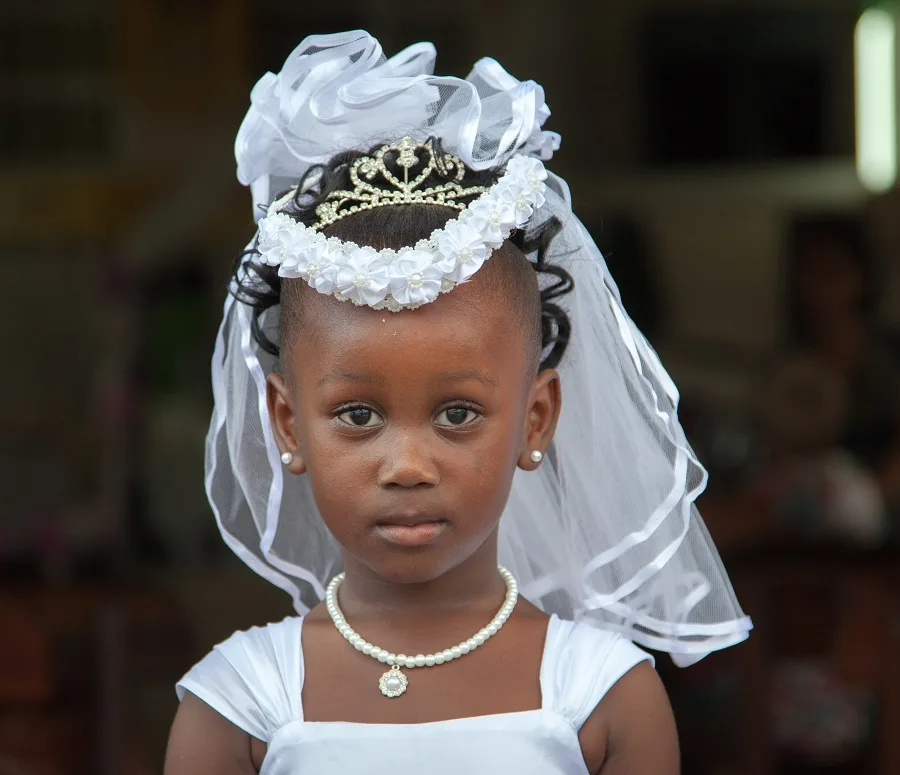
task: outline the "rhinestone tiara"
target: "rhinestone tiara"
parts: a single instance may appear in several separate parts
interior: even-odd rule
[[[482,186],[464,186],[461,182],[465,174],[465,167],[459,158],[453,154],[436,152],[432,138],[418,144],[408,135],[396,143],[383,145],[371,156],[363,156],[353,161],[349,171],[352,190],[336,190],[328,194],[325,201],[316,208],[317,221],[310,227],[317,230],[356,212],[373,209],[384,206],[414,204],[433,204],[460,210],[466,209],[467,200],[489,190]],[[453,178],[440,184],[424,187],[425,183],[436,170],[444,176]],[[279,209],[286,203],[283,198],[277,204]],[[411,179],[411,171],[421,167]]]

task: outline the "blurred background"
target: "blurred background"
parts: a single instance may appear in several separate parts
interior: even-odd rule
[[[289,599],[245,568],[221,543],[202,489],[203,442],[210,411],[209,360],[232,261],[253,232],[249,193],[235,181],[232,142],[257,77],[280,64],[306,34],[365,28],[379,38],[388,54],[423,38],[438,45],[438,72],[464,77],[475,58],[494,55],[514,75],[543,83],[563,145],[551,166],[571,183],[576,209],[609,259],[625,301],[682,389],[684,424],[712,479],[700,506],[756,629],[749,642],[682,672],[660,663],[679,720],[686,775],[767,775],[771,773],[900,774],[900,193],[897,189],[897,5],[846,0],[608,0],[546,4],[464,0],[448,4],[358,0],[316,3],[234,0],[0,0],[0,348],[0,768],[0,775],[141,775],[158,772],[176,702],[172,684],[191,664],[233,631],[290,614]]]

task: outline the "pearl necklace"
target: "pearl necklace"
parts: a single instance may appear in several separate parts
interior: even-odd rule
[[[383,663],[391,665],[391,669],[382,675],[379,681],[379,688],[384,695],[390,698],[398,697],[406,691],[409,680],[400,668],[429,667],[446,663],[465,655],[482,645],[499,631],[508,619],[516,605],[518,594],[518,583],[506,568],[499,566],[499,571],[506,584],[507,591],[504,603],[489,624],[472,637],[449,649],[432,654],[412,656],[397,654],[375,646],[364,639],[349,626],[337,602],[337,592],[346,574],[341,573],[331,581],[326,591],[326,606],[335,626],[344,638],[359,651]]]

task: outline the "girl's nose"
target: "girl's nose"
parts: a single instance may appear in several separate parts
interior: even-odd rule
[[[440,481],[439,470],[426,442],[412,433],[401,433],[385,453],[379,474],[379,484],[383,487],[396,487],[411,488],[421,486],[436,486]]]

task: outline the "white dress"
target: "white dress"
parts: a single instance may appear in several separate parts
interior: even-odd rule
[[[304,662],[301,647],[302,618],[290,617],[278,623],[235,634],[219,645],[184,676],[176,688],[179,699],[191,692],[244,731],[269,744],[260,775],[345,775],[358,772],[370,775],[479,775],[483,773],[493,775],[587,775],[577,731],[617,680],[637,664],[653,658],[621,636],[584,624],[561,620],[554,616],[550,619],[540,673],[542,708],[534,710],[416,724],[377,724],[305,721],[301,699],[304,676]]]

